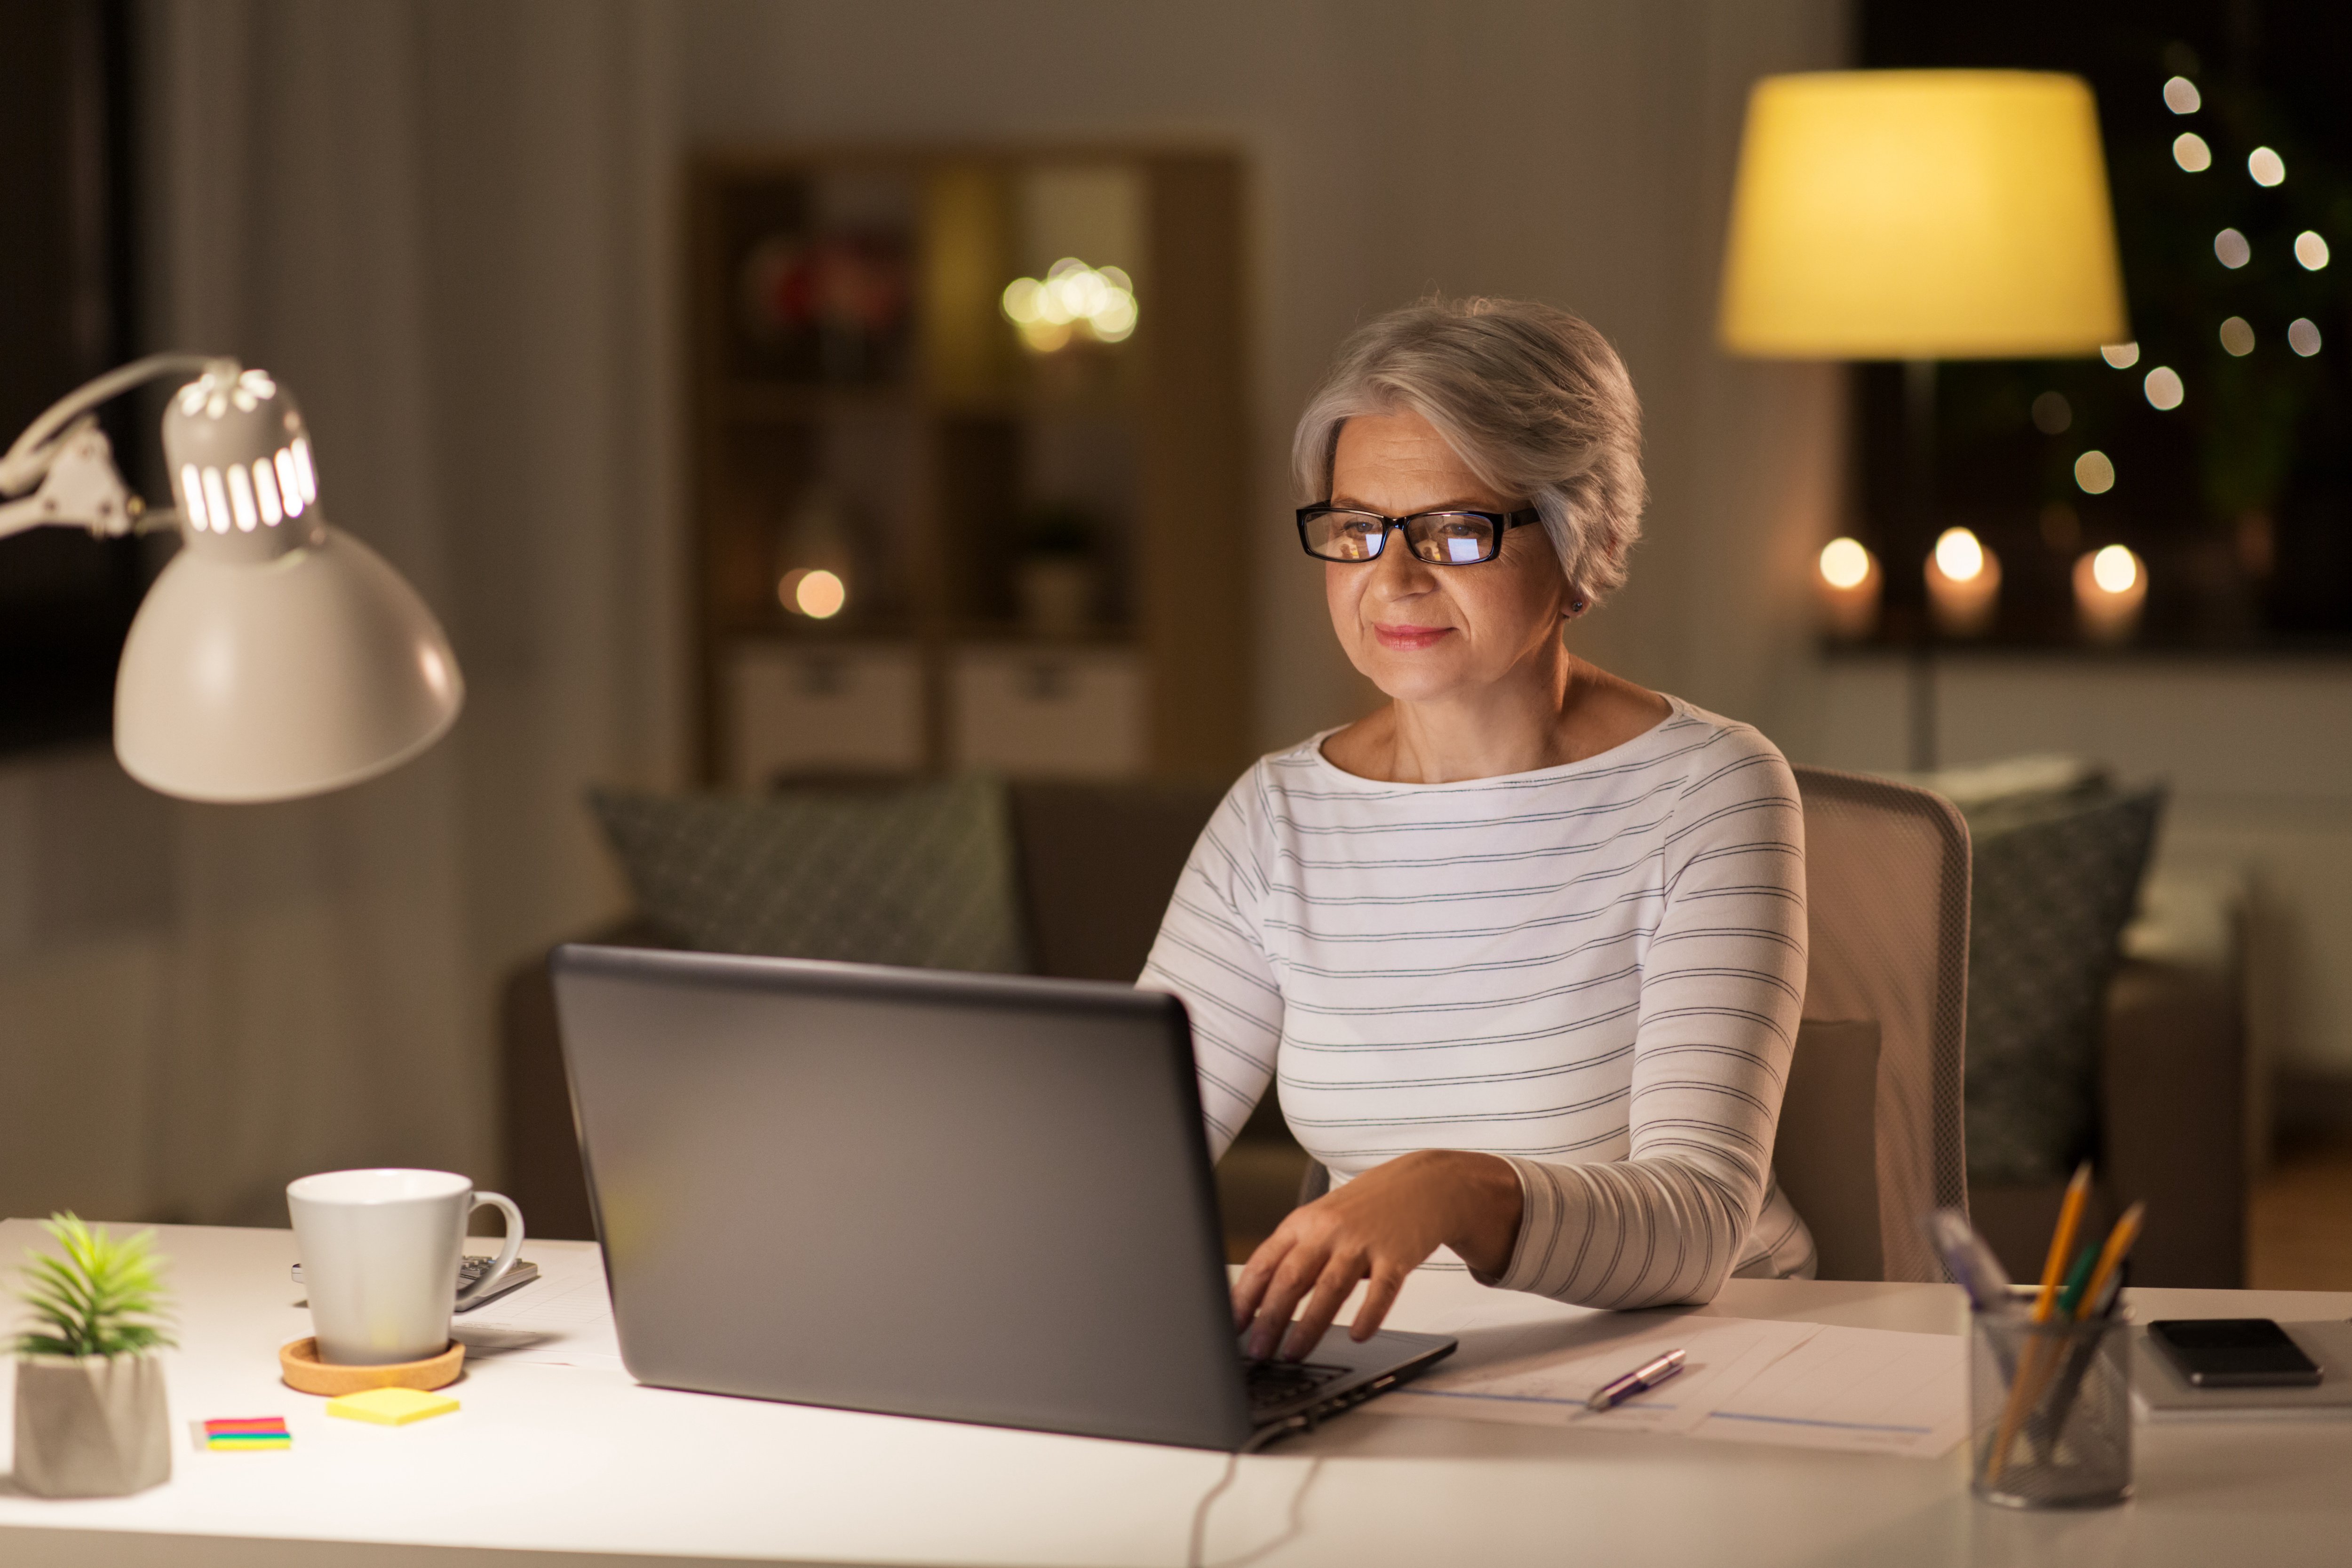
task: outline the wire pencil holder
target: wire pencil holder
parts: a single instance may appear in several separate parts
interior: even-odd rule
[[[1971,1313],[1971,1488],[1985,1501],[2020,1509],[2105,1507],[2126,1500],[2132,1492],[2133,1447],[2128,1319],[2121,1310],[2108,1317],[2036,1323],[2023,1308]]]

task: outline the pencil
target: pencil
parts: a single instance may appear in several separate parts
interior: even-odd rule
[[[2109,1316],[2120,1296],[2125,1262],[2141,1227],[2145,1205],[2135,1203],[2114,1226],[2083,1289],[2062,1296],[2061,1308],[2078,1322]],[[2056,1389],[2030,1424],[2036,1441],[2045,1447],[2055,1442],[2080,1392],[2082,1382],[2098,1348],[2096,1340],[2082,1339],[2073,1346],[2061,1371],[2056,1375]]]
[[[2093,1167],[2087,1160],[2080,1164],[2069,1184],[2050,1247],[2032,1312],[2032,1321],[2039,1326],[2051,1321],[2089,1193]],[[2026,1415],[2041,1390],[2042,1336],[2030,1336],[2023,1348],[1987,1467],[1987,1481],[1997,1481]]]
[[[2053,1314],[2066,1264],[2087,1202],[2093,1169],[2088,1161],[2082,1163],[2069,1184],[2051,1243],[2033,1311],[2033,1322],[2048,1322]]]
[[[2078,1300],[2075,1314],[2078,1319],[2090,1317],[2135,1242],[2144,1216],[2145,1203],[2134,1203],[2113,1227],[2093,1272],[2089,1286]]]

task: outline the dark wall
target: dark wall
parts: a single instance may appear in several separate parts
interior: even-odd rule
[[[0,212],[6,215],[7,242],[0,245],[0,441],[9,440],[45,407],[90,376],[128,357],[131,291],[128,138],[128,6],[118,0],[0,0]],[[0,752],[103,736],[110,726],[113,673],[124,633],[142,591],[139,548],[132,541],[98,541],[71,529],[43,528],[0,542]],[[134,421],[121,408],[109,411],[109,433],[130,472],[139,457]]]
[[[2179,649],[2352,648],[2352,115],[2347,115],[2346,62],[2352,59],[2352,5],[2325,0],[1983,0],[1964,5],[1864,0],[1859,55],[1869,68],[1982,67],[2065,70],[2087,79],[2098,100],[2133,334],[2142,353],[2127,372],[2096,360],[1947,363],[1937,371],[1935,527],[1972,527],[2003,562],[2001,619],[1990,640],[2014,646],[2058,646],[2074,640],[2070,569],[2080,552],[2122,542],[2148,561],[2150,592],[2141,644]],[[1881,544],[1906,505],[1904,387],[1901,367],[1877,364],[1856,375],[1859,523]],[[1889,552],[1889,626],[1898,639],[1920,599],[1916,549]],[[2111,492],[2087,497],[2072,480],[2074,458],[2094,447],[2112,458],[2118,478]],[[2143,376],[2159,364],[2176,369],[2188,389],[2181,407],[2158,412],[2143,395]],[[2248,177],[2246,157],[2259,145],[2284,155],[2286,182],[2266,190]],[[2304,229],[2325,236],[2334,258],[2316,273],[2296,265],[2290,247]],[[2191,174],[2174,162],[2172,140],[2186,131],[2210,143],[2212,167]],[[2161,89],[2173,74],[2193,80],[2204,101],[2192,115],[2169,111]],[[2216,260],[2215,236],[2231,227],[2251,241],[2253,261],[2232,270]],[[2244,356],[2225,352],[2218,329],[2233,317],[2252,322],[2257,346]],[[2309,358],[2290,352],[2285,333],[2296,319],[2317,322],[2325,346]],[[2057,432],[2036,427],[2034,400],[2055,393],[2069,413]]]

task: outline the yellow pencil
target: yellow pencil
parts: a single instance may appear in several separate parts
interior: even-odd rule
[[[2079,1321],[2091,1316],[2112,1278],[2119,1268],[2135,1242],[2144,1216],[2145,1204],[2135,1202],[2116,1223],[2105,1243],[2087,1286],[2075,1307],[2075,1317]]]
[[[2031,1320],[2037,1325],[2049,1322],[2054,1314],[2057,1296],[2088,1197],[2093,1170],[2088,1161],[2082,1163],[2069,1184],[2057,1225],[2053,1233]],[[2029,1336],[2023,1347],[1987,1468],[1987,1480],[1997,1480],[2005,1467],[2006,1458],[2044,1381],[2041,1375],[2042,1336]]]
[[[2057,1298],[2086,1204],[2092,1179],[2092,1165],[2087,1160],[2080,1164],[2069,1184],[2051,1244],[2033,1310],[2033,1322],[2047,1322],[2053,1315]]]

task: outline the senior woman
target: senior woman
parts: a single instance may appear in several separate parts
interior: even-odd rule
[[[1777,748],[1754,730],[1614,677],[1567,650],[1563,630],[1623,583],[1644,499],[1637,402],[1620,358],[1580,318],[1537,303],[1429,301],[1378,319],[1350,339],[1299,421],[1294,447],[1302,543],[1323,565],[1332,626],[1350,661],[1390,699],[1372,715],[1261,760],[1231,791],[1192,852],[1141,981],[1187,1003],[1213,1154],[1220,1155],[1271,1084],[1300,1144],[1333,1173],[1330,1194],[1295,1211],[1247,1262],[1233,1290],[1250,1354],[1303,1356],[1365,1280],[1352,1334],[1369,1337],[1415,1267],[1464,1267],[1486,1284],[1607,1309],[1707,1300],[1727,1276],[1810,1275],[1811,1238],[1772,1180],[1769,1156],[1806,973],[1801,822],[1793,779]]]

